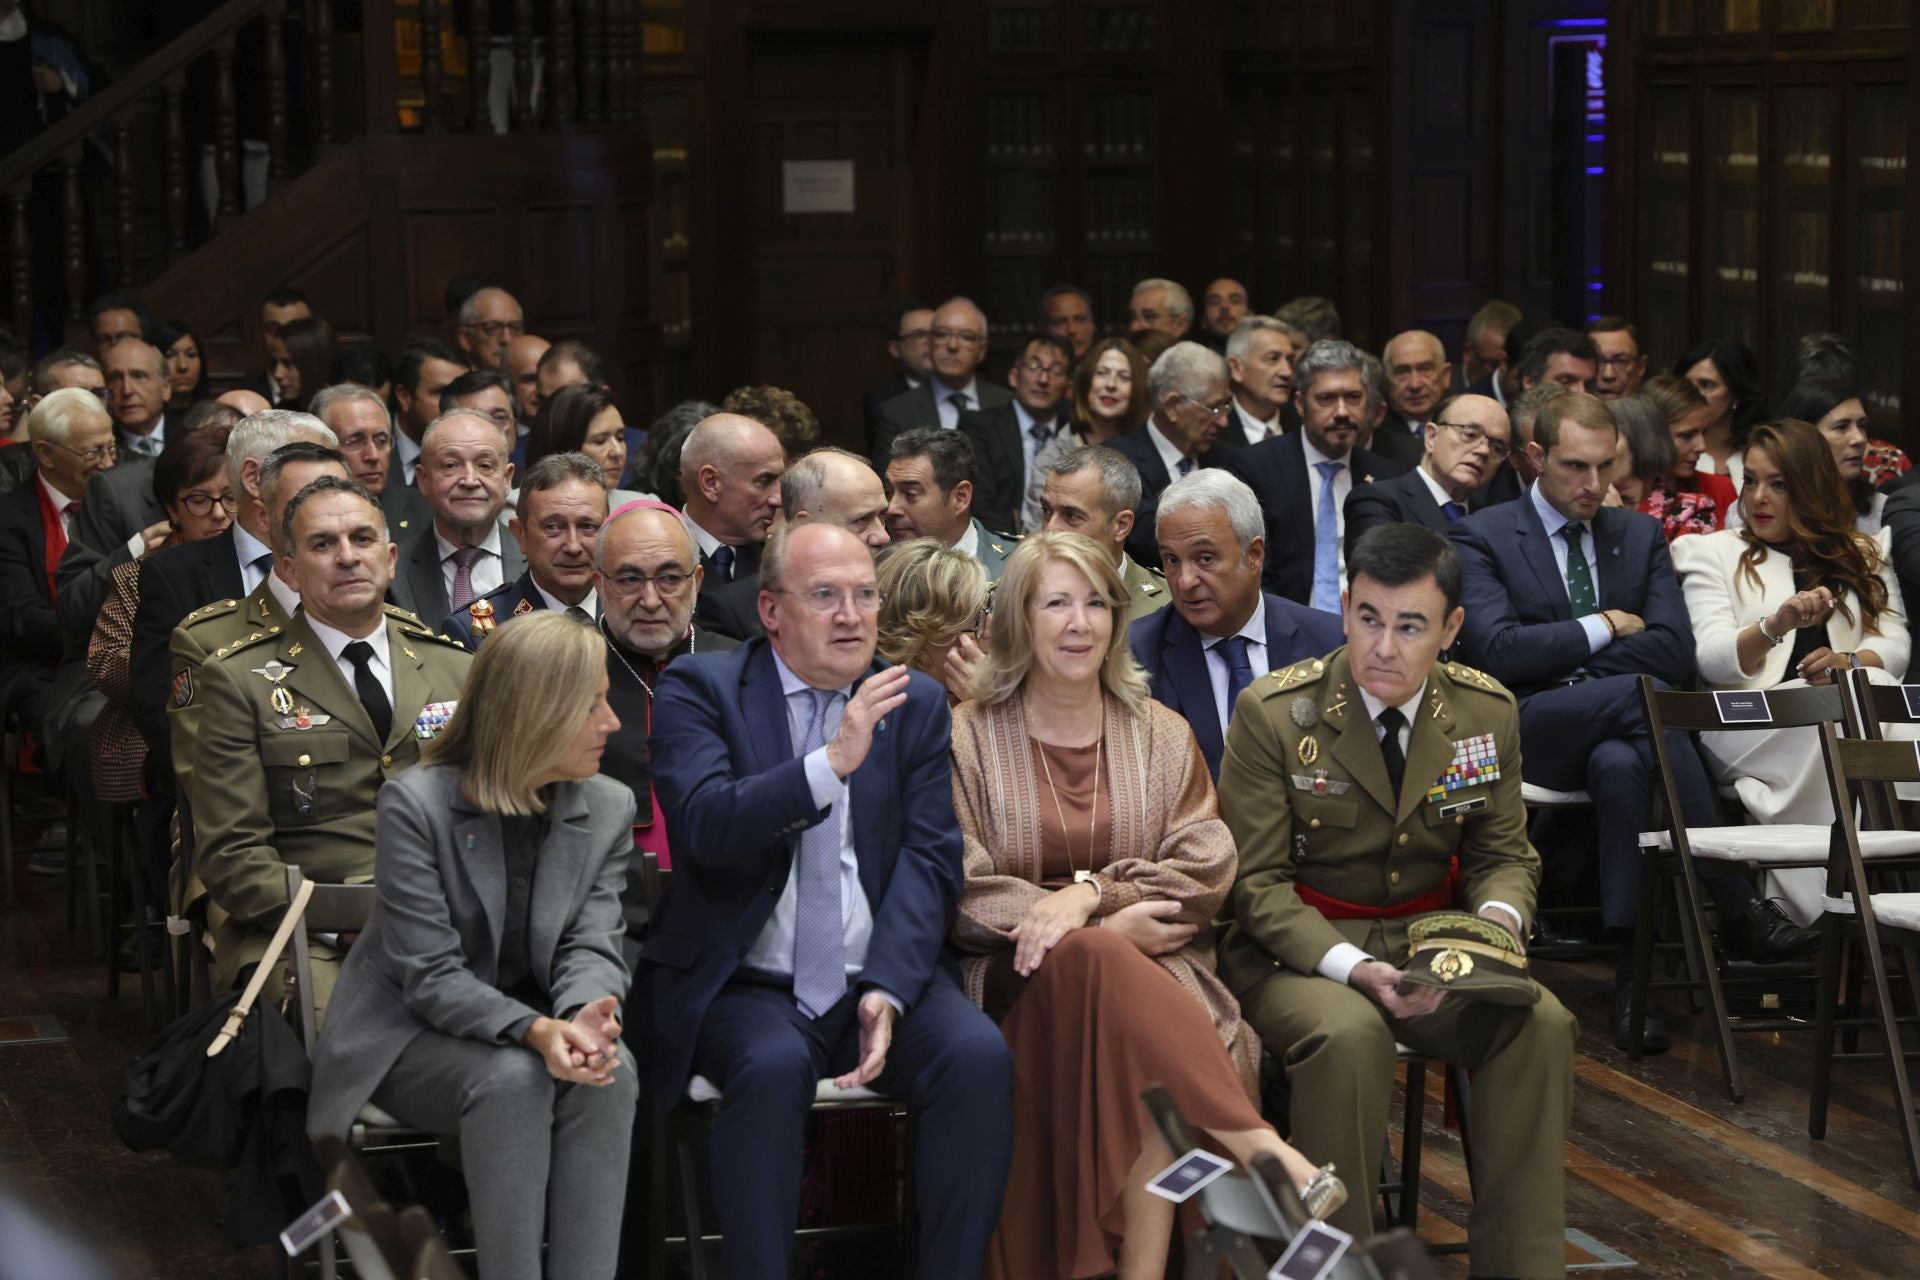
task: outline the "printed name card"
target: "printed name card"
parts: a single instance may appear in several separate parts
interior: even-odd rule
[[[1267,1275],[1267,1280],[1322,1280],[1330,1273],[1353,1242],[1350,1235],[1323,1222],[1310,1221],[1301,1229]]]
[[[1734,691],[1716,691],[1713,695],[1720,720],[1724,724],[1770,722],[1772,718],[1766,694],[1758,690],[1738,690]]]

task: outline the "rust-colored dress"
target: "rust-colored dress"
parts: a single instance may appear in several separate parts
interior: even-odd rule
[[[1142,716],[1110,715],[1102,755],[1098,811],[1093,810],[1095,748],[1050,747],[1023,733],[1014,751],[992,752],[966,706],[956,722],[956,748],[1017,757],[1026,771],[1004,796],[990,782],[980,791],[998,820],[1022,811],[1037,819],[1038,874],[1024,886],[1031,897],[1072,883],[1074,871],[1093,871],[1101,882],[1104,904],[1087,927],[1068,933],[1027,980],[1012,972],[1010,941],[967,959],[968,989],[999,1022],[1014,1060],[1014,1153],[1005,1200],[986,1270],[996,1280],[1101,1276],[1114,1271],[1121,1229],[1119,1195],[1150,1123],[1139,1098],[1148,1083],[1165,1083],[1196,1128],[1244,1131],[1264,1124],[1250,1098],[1257,1045],[1213,972],[1209,929],[1174,955],[1151,959],[1121,935],[1097,926],[1117,905],[1171,895],[1183,876],[1199,920],[1218,909],[1213,887],[1230,885],[1235,862],[1230,838],[1216,842],[1214,799],[1204,762],[1184,723],[1159,724],[1152,704]],[[978,952],[980,914],[1004,914],[1007,886],[1002,875],[979,876],[983,834],[974,805],[962,804],[959,817],[968,837],[969,885],[960,908]],[[1144,848],[1116,857],[1116,831],[1130,832]],[[956,790],[971,790],[983,780],[970,765],[956,773]],[[1159,831],[1141,820],[1165,809]]]

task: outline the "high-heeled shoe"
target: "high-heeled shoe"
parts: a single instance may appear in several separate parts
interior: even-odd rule
[[[1325,1220],[1348,1200],[1348,1192],[1343,1182],[1335,1173],[1335,1165],[1328,1164],[1319,1168],[1305,1186],[1298,1193],[1299,1199],[1311,1218],[1318,1220]]]

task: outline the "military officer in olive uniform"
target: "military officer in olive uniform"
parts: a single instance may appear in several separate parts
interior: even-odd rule
[[[354,481],[328,476],[307,485],[289,503],[283,522],[280,568],[299,586],[302,611],[278,632],[262,626],[234,645],[218,649],[195,675],[189,698],[200,710],[195,748],[197,871],[209,891],[217,980],[229,986],[257,959],[286,905],[285,864],[294,863],[317,882],[363,882],[374,874],[375,796],[385,780],[417,761],[421,744],[437,734],[457,702],[472,657],[462,647],[425,629],[412,615],[383,602],[396,557],[374,497]],[[337,964],[316,964],[317,1001],[323,1004]],[[316,945],[316,960],[336,961],[337,953]]]
[[[1400,984],[1412,918],[1453,907],[1479,914],[1523,940],[1535,903],[1540,859],[1527,841],[1516,707],[1507,690],[1474,669],[1437,660],[1461,627],[1459,558],[1443,537],[1416,525],[1391,525],[1367,533],[1349,559],[1345,649],[1259,677],[1242,694],[1232,718],[1219,779],[1220,809],[1237,842],[1240,860],[1218,967],[1249,1020],[1287,1071],[1292,1102],[1292,1141],[1314,1161],[1332,1161],[1355,1193],[1332,1221],[1361,1239],[1368,1237],[1394,1076],[1396,1041],[1473,1069],[1477,1105],[1471,1114],[1475,1183],[1470,1227],[1471,1271],[1478,1276],[1538,1277],[1564,1274],[1564,1141],[1570,1115],[1575,1021],[1549,992],[1519,1008],[1476,1000],[1467,992]]]

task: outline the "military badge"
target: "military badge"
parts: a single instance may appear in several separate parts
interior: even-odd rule
[[[1450,792],[1468,787],[1497,781],[1501,776],[1494,734],[1490,733],[1455,741],[1453,758],[1445,770],[1427,792],[1428,802],[1437,801]]]
[[[328,715],[311,713],[307,707],[301,706],[294,709],[293,713],[279,721],[279,727],[283,730],[305,731],[313,727],[328,724],[332,718]]]
[[[1318,744],[1313,734],[1307,733],[1301,738],[1296,749],[1300,765],[1308,767],[1312,766],[1318,758],[1319,750]]]
[[[457,706],[457,701],[427,703],[413,725],[415,738],[422,741],[432,740],[451,719]]]
[[[1289,717],[1293,724],[1302,729],[1310,729],[1318,722],[1320,713],[1317,705],[1312,698],[1302,695],[1291,700],[1288,706]]]
[[[291,716],[293,712],[293,702],[290,694],[284,686],[276,685],[272,690],[269,701],[273,710],[281,716]]]
[[[295,642],[295,644],[288,649],[288,657],[296,657],[300,655],[304,647],[302,642]]]
[[[1317,769],[1311,777],[1300,775],[1290,775],[1292,783],[1296,788],[1320,797],[1345,795],[1353,785],[1349,782],[1329,779],[1327,769]]]
[[[1434,954],[1429,963],[1429,971],[1444,983],[1450,983],[1473,972],[1474,965],[1472,956],[1456,948],[1446,948]]]
[[[523,598],[516,606],[513,612],[513,616],[517,617],[534,612],[534,606],[530,600]]]
[[[270,682],[277,684],[294,671],[296,667],[286,664],[276,658],[271,660],[262,667],[251,669],[252,673],[260,675]]]
[[[173,707],[183,709],[192,704],[193,694],[192,672],[190,668],[180,670],[174,675],[171,685],[171,699]]]
[[[494,610],[490,602],[484,599],[475,599],[469,606],[469,612],[472,629],[476,634],[493,630],[496,625]]]

